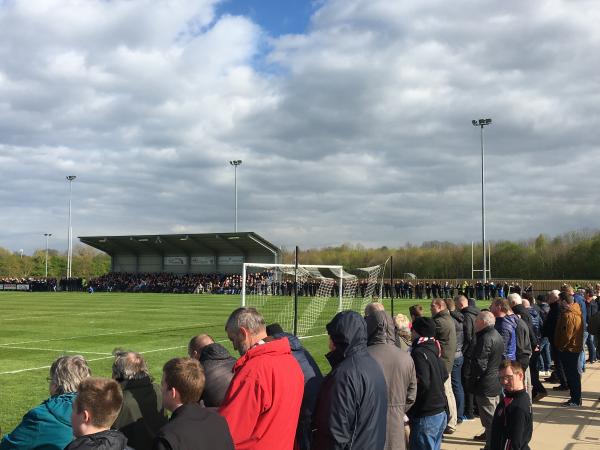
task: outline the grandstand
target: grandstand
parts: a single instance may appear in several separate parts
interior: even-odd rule
[[[111,272],[146,273],[164,272],[179,274],[194,274],[217,273],[241,274],[244,263],[281,263],[282,256],[279,248],[253,232],[237,233],[175,234],[111,236],[91,236],[79,237],[81,242],[107,253],[111,258]]]

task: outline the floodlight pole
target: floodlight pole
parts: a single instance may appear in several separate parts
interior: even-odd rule
[[[481,191],[482,225],[482,252],[483,274],[483,283],[487,283],[487,267],[486,254],[485,215],[485,178],[484,139],[484,127],[491,124],[493,119],[488,118],[486,119],[472,120],[472,126],[480,127],[481,145]]]
[[[48,262],[49,242],[49,237],[52,236],[52,233],[44,233],[44,235],[46,238],[46,244],[45,263],[45,276],[47,279],[48,275]]]
[[[234,232],[237,233],[238,221],[238,204],[237,183],[237,167],[242,164],[242,160],[231,160],[230,163],[234,168],[234,179],[235,201],[235,219]]]
[[[72,274],[72,197],[72,182],[76,179],[76,175],[66,176],[66,179],[69,183],[69,191],[68,214],[68,222],[69,220],[68,229],[68,243],[67,266],[67,279],[71,278]]]

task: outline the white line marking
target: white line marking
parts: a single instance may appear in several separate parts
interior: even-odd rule
[[[52,366],[48,365],[47,366],[43,366],[31,368],[15,370],[10,371],[0,372],[0,375],[14,374],[45,369],[48,369]],[[183,345],[181,346],[177,346],[165,348],[155,349],[146,351],[138,352],[142,354],[158,352],[172,350],[182,348],[187,348],[187,345]],[[86,359],[87,363],[97,361],[114,358],[112,354],[109,356],[100,357],[98,358]],[[218,343],[227,341],[227,339],[222,339],[224,340],[220,340],[214,341]]]
[[[85,354],[108,355],[112,355],[112,353],[102,352],[85,351],[61,349],[50,349],[46,348],[28,347],[8,346],[4,346],[5,348],[12,349],[30,350],[35,351],[40,351],[63,352],[68,353]]]
[[[210,325],[214,326],[214,324],[206,323],[200,323],[177,327],[170,327],[151,329],[132,330],[103,333],[91,335],[75,336],[67,337],[25,341],[0,344],[1,347],[42,342],[47,342],[68,340],[77,339],[116,335],[122,334],[143,333],[149,333],[159,331],[169,331],[182,330],[195,327],[207,326]]]

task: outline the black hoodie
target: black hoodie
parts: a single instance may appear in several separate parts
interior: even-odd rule
[[[201,397],[206,407],[217,407],[221,405],[233,375],[232,368],[236,361],[230,354],[226,348],[218,343],[213,343],[203,348],[200,357],[200,361],[204,369],[205,377],[205,388]]]
[[[70,443],[65,449],[66,450],[132,450],[127,445],[127,438],[121,432],[114,430],[107,430],[79,437]]]
[[[378,450],[384,449],[386,437],[387,391],[384,375],[379,365],[367,352],[367,330],[365,321],[357,312],[344,311],[337,314],[327,326],[327,331],[335,346],[335,350],[326,355],[332,367],[331,372],[324,378],[318,397],[313,426],[313,449],[343,449],[348,448]]]
[[[417,418],[435,415],[445,411],[447,401],[444,389],[444,383],[448,378],[449,375],[446,369],[446,365],[440,356],[440,349],[435,340],[432,338],[424,342],[419,343],[419,340],[415,340],[413,344],[411,353],[415,366],[417,382],[417,396],[414,404],[408,413],[408,416]]]
[[[468,306],[460,310],[464,318],[463,327],[463,345],[462,349],[463,355],[466,359],[472,359],[476,343],[475,321],[480,310],[474,306]]]

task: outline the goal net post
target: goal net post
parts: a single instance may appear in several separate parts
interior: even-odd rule
[[[285,331],[303,337],[324,334],[325,326],[337,312],[344,310],[353,310],[362,314],[367,303],[371,302],[380,292],[379,278],[381,266],[357,269],[357,275],[347,273],[341,265],[309,265],[279,264],[245,263],[243,267],[241,301],[242,306],[254,307],[260,311],[267,323],[279,323]]]

